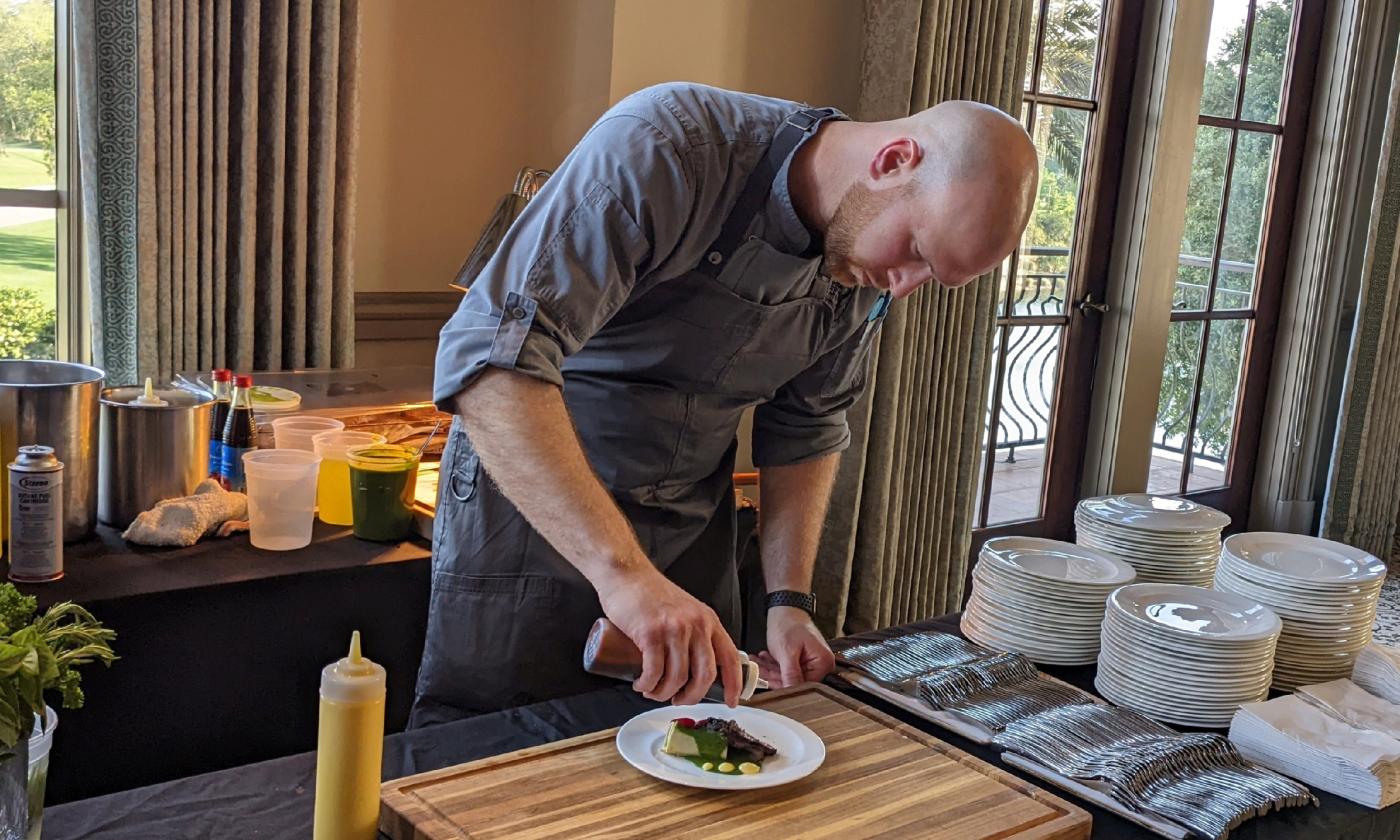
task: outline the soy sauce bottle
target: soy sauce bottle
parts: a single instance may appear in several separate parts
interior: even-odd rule
[[[245,453],[256,449],[256,428],[251,401],[252,377],[248,375],[235,375],[233,397],[223,431],[221,461],[220,482],[225,489],[234,492],[246,492],[246,482],[242,457]]]
[[[208,476],[219,481],[222,471],[222,454],[224,429],[227,421],[231,401],[232,371],[225,369],[214,369],[212,374],[214,401],[212,407],[208,459]]]

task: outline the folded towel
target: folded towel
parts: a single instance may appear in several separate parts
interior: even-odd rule
[[[1378,643],[1372,642],[1362,649],[1356,658],[1352,678],[1355,683],[1370,693],[1394,703],[1400,704],[1400,651]]]
[[[192,546],[204,537],[218,531],[224,536],[236,528],[227,531],[221,527],[247,518],[247,499],[246,494],[226,491],[214,479],[206,479],[198,485],[192,495],[160,502],[153,509],[139,514],[122,535],[128,541],[140,544],[158,546]]]

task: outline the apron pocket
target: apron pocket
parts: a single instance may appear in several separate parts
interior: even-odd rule
[[[529,574],[474,575],[439,571],[434,574],[428,628],[417,692],[437,705],[454,708],[466,716],[519,706],[589,690],[610,683],[584,673],[581,664],[583,646],[593,621],[602,614],[596,598],[587,597],[551,577]]]

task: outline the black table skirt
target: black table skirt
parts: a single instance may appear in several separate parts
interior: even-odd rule
[[[315,753],[306,753],[58,806],[47,811],[44,829],[45,840],[115,840],[284,838],[294,840],[310,837],[314,793]],[[384,777],[388,780],[620,725],[635,714],[655,706],[622,686],[611,689],[391,736],[385,740]],[[1248,821],[1230,836],[1244,840],[1400,840],[1400,805],[1377,812],[1319,791],[1320,807],[1293,809]],[[995,751],[969,742],[903,710],[850,689],[843,688],[877,708],[1023,778],[1031,778],[998,762]],[[1093,814],[1095,840],[1155,837],[1130,822],[1048,787]],[[1093,667],[1044,669],[1048,672],[1091,690]],[[955,616],[914,625],[920,629],[956,630]]]

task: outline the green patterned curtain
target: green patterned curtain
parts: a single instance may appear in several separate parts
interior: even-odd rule
[[[80,147],[94,327],[94,358],[113,384],[220,366],[244,370],[346,367],[353,365],[353,240],[359,38],[359,0],[76,0],[74,11]]]

